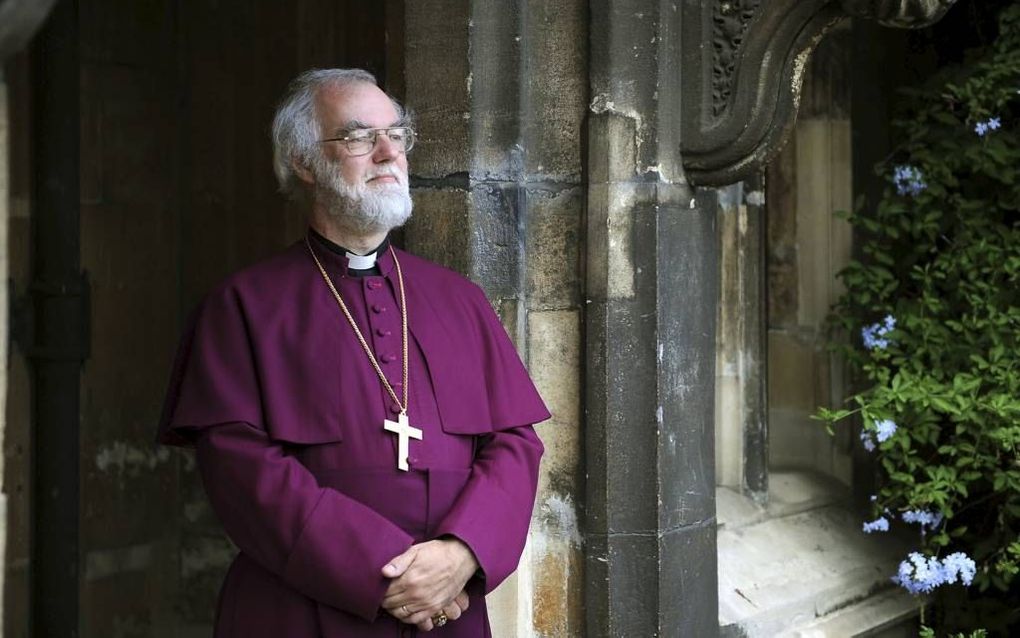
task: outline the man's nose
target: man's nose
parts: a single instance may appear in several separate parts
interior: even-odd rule
[[[389,135],[382,134],[378,134],[375,143],[373,150],[373,158],[375,162],[393,161],[401,153],[397,143],[390,139]]]

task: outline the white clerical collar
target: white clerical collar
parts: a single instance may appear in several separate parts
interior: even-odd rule
[[[347,251],[345,254],[348,260],[348,268],[356,270],[365,270],[373,268],[376,264],[377,257],[377,253],[373,252],[367,255],[358,255]]]

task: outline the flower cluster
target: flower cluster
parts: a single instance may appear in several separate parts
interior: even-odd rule
[[[897,429],[896,423],[888,419],[875,422],[876,430],[876,435],[879,443],[886,441],[894,435]]]
[[[889,521],[883,516],[873,521],[865,522],[862,527],[862,531],[869,534],[877,531],[884,532],[889,530]]]
[[[925,189],[928,185],[924,182],[922,173],[918,168],[908,165],[901,165],[894,168],[893,181],[900,195],[908,195],[915,196]]]
[[[861,332],[863,342],[866,348],[871,349],[884,349],[888,347],[889,341],[885,337],[895,328],[896,322],[895,318],[891,315],[887,315],[883,322],[872,324],[863,328]]]
[[[988,132],[996,130],[1001,127],[1001,121],[999,117],[993,117],[985,121],[976,123],[974,129],[976,134],[981,137],[985,136]]]
[[[876,449],[877,443],[881,443],[891,438],[897,429],[896,423],[888,419],[875,422],[875,432],[873,437],[871,430],[866,429],[862,429],[860,436],[862,442],[865,449],[870,452]]]
[[[941,561],[935,557],[926,557],[917,552],[912,552],[907,559],[900,563],[897,574],[891,579],[912,594],[929,593],[939,586],[946,584],[953,584],[958,581],[966,586],[970,585],[976,572],[976,563],[961,551],[951,554]]]
[[[934,513],[923,510],[906,510],[901,516],[902,520],[907,523],[915,523],[921,526],[922,533],[926,527],[933,531],[942,521],[944,516],[940,513]]]

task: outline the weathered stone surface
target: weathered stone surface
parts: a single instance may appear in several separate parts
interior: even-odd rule
[[[658,432],[659,511],[658,528],[664,530],[705,523],[714,519],[714,457],[715,301],[717,297],[718,260],[715,245],[715,214],[709,210],[661,206],[658,214],[659,226],[656,249],[658,280],[658,327],[655,339],[658,374],[657,428]]]
[[[575,309],[560,311],[531,311],[528,316],[528,356],[534,381],[553,416],[550,420],[536,427],[546,449],[540,486],[539,504],[549,498],[572,500],[578,491],[581,425],[581,320],[579,311]],[[563,532],[575,536],[580,532],[575,528]]]
[[[491,299],[498,300],[517,298],[521,293],[521,268],[523,239],[520,234],[527,210],[526,194],[518,184],[502,182],[476,181],[471,185],[470,212],[466,229],[470,245],[469,260],[469,273],[472,279],[484,287]]]
[[[763,193],[751,183],[741,183],[720,190],[720,204],[718,218],[718,241],[721,265],[721,275],[717,333],[716,396],[716,484],[732,487],[761,502],[767,498],[767,455],[766,340],[764,256],[764,228]]]
[[[612,112],[595,112],[589,119],[589,140],[590,147],[588,167],[588,182],[590,186],[627,180],[635,176],[637,137],[637,123],[634,117]]]
[[[818,42],[850,14],[878,21],[889,26],[915,28],[931,24],[940,18],[956,0],[915,0],[908,2],[886,2],[882,0],[845,0],[839,3],[826,0],[757,0],[745,2],[683,3],[680,66],[684,69],[682,99],[684,113],[680,151],[688,176],[696,184],[721,186],[753,177],[781,148],[795,122],[806,64]]]
[[[528,187],[526,191],[528,211],[528,222],[526,228],[524,257],[526,266],[526,286],[528,307],[533,310],[576,308],[580,303],[581,287],[579,279],[580,253],[582,245],[581,228],[584,202],[582,188],[572,187],[561,190],[550,190]]]
[[[471,156],[468,164],[472,179],[487,181],[509,181],[522,179],[524,172],[523,160],[525,151],[521,143],[522,113],[527,112],[522,101],[522,50],[526,44],[521,38],[522,20],[520,2],[471,2],[470,21],[456,25],[458,29],[467,29],[469,41],[468,59],[470,67],[466,80],[468,85],[470,104],[469,119]]]
[[[523,68],[522,97],[526,111],[535,115],[522,121],[522,138],[525,151],[524,166],[529,180],[553,180],[575,183],[580,181],[583,170],[582,161],[583,122],[588,93],[587,45],[588,41],[588,3],[580,0],[563,0],[553,3],[542,0],[526,0],[523,5],[523,46],[521,51]]]
[[[438,178],[467,170],[471,164],[471,101],[469,37],[470,2],[462,1],[423,0],[405,3],[406,32],[404,70],[408,106],[417,114],[418,144],[415,150],[412,172],[416,176]]]
[[[659,604],[660,619],[657,635],[666,638],[685,638],[689,636],[714,636],[718,630],[717,569],[717,555],[715,519],[700,524],[665,530],[659,541],[659,577],[660,581]]]
[[[660,171],[641,171],[640,115],[623,116],[594,114],[590,127],[593,174],[588,190],[586,331],[587,335],[586,426],[587,483],[586,496],[586,585],[587,629],[594,635],[712,635],[716,630],[714,594],[695,594],[715,588],[714,553],[705,552],[714,539],[713,388],[717,261],[715,245],[715,198],[707,192],[698,199],[683,182],[650,181],[650,175],[662,179]],[[675,567],[696,565],[685,584],[683,612],[675,611]],[[620,147],[635,149],[633,156],[607,154]],[[680,542],[687,537],[702,539],[696,543]]]
[[[471,195],[465,190],[454,188],[414,188],[412,194],[414,201],[414,212],[411,219],[405,227],[405,244],[410,251],[463,273],[469,272],[468,247],[471,243],[469,218]]]
[[[847,490],[836,482],[800,473],[779,473],[772,482],[768,514],[740,513],[729,507],[720,510],[719,557],[720,625],[738,628],[748,636],[801,635],[794,632],[837,610],[876,594],[880,600],[898,561],[909,551],[910,545],[894,535],[868,536],[860,532],[860,518],[846,508]],[[867,615],[861,614],[853,632],[839,635],[862,635],[881,626],[882,619],[869,626]],[[740,498],[722,496],[721,502],[736,503]]]

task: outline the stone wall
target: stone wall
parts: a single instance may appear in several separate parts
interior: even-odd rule
[[[851,462],[846,427],[835,440],[810,415],[820,406],[838,406],[846,392],[842,363],[825,349],[828,333],[825,320],[842,289],[836,274],[848,264],[851,254],[852,236],[850,226],[836,215],[838,211],[849,211],[853,205],[853,188],[850,107],[851,34],[848,23],[821,42],[806,71],[800,113],[789,143],[769,167],[766,178],[767,201],[768,343],[768,411],[770,426],[769,463],[776,468],[810,469],[835,477],[847,485],[851,482]]]
[[[507,3],[418,1],[406,4],[404,81],[407,104],[417,113],[421,142],[410,161],[416,213],[405,234],[409,249],[460,270],[483,286],[515,341],[554,417],[537,428],[546,448],[530,539],[518,572],[489,598],[494,636],[583,636],[581,531],[579,521],[582,349],[581,253],[584,204],[582,134],[587,96],[587,3],[572,0],[555,4],[533,1]]]

